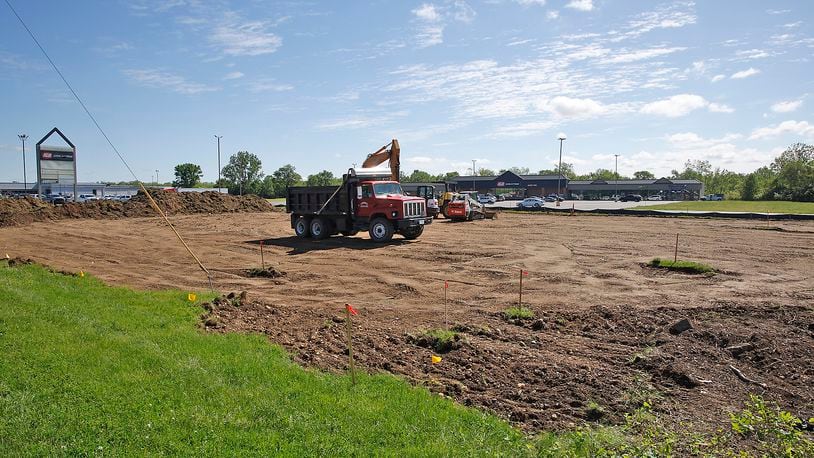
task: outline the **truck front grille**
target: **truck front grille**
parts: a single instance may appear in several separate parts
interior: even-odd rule
[[[422,217],[426,216],[425,205],[425,201],[417,201],[413,202],[404,202],[404,217],[407,218]]]

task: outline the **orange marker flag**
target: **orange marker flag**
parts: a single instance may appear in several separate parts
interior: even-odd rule
[[[522,271],[522,275],[527,276],[529,275],[528,271],[524,270]]]
[[[345,304],[346,306],[347,311],[351,313],[353,315],[358,315],[358,312],[349,304]]]
[[[448,282],[449,281],[445,280],[444,287],[446,289],[448,289],[449,285],[448,286]]]

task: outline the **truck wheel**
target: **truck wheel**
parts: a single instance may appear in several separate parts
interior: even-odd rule
[[[310,236],[310,226],[308,221],[305,217],[301,216],[296,220],[294,229],[296,236],[302,238],[306,238]]]
[[[379,217],[374,219],[370,224],[369,235],[374,242],[386,242],[391,240],[394,232],[393,225],[387,219]]]
[[[310,231],[313,239],[320,240],[329,237],[331,232],[328,224],[326,220],[322,218],[314,218],[311,222],[310,227]]]
[[[420,226],[406,229],[401,232],[405,239],[412,240],[418,238],[423,232],[425,226]]]

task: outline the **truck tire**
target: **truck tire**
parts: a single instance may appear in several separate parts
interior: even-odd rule
[[[305,217],[301,216],[296,220],[294,228],[296,236],[300,238],[305,238],[310,237],[310,225],[308,220]]]
[[[327,221],[323,218],[317,217],[312,220],[310,224],[310,232],[313,239],[318,240],[325,239],[331,235],[331,229]]]
[[[412,240],[418,238],[423,232],[425,226],[418,226],[413,228],[409,228],[402,231],[402,235],[403,235],[405,239]]]
[[[393,236],[394,230],[392,223],[385,218],[380,217],[375,219],[370,223],[369,234],[373,241],[379,243],[387,242],[391,240]]]

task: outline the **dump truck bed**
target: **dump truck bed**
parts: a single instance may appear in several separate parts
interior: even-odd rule
[[[347,215],[351,212],[350,205],[350,200],[348,194],[348,186],[344,185],[337,191],[338,186],[313,186],[291,187],[287,188],[286,203],[286,212],[302,215],[316,214],[330,198],[328,205],[322,210],[321,215]],[[335,192],[337,194],[331,199]]]

